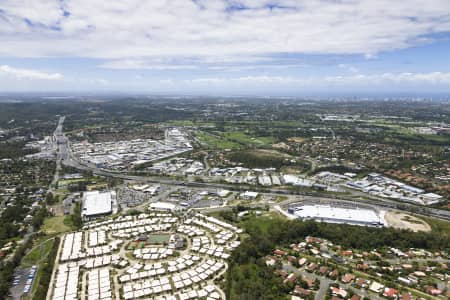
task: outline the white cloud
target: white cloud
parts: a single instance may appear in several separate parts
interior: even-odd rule
[[[339,64],[338,66],[339,68],[347,70],[349,72],[354,73],[358,73],[359,71],[359,69],[350,65],[344,64]]]
[[[328,76],[323,79],[329,83],[341,85],[341,84],[348,85],[368,85],[372,86],[381,85],[417,85],[421,86],[426,85],[440,85],[444,86],[450,84],[450,73],[441,72],[419,73],[404,72],[402,73],[392,73],[372,74],[368,75],[364,74],[357,74],[350,76]]]
[[[125,69],[146,70],[182,70],[197,69],[198,67],[197,65],[189,64],[173,64],[155,63],[151,61],[139,60],[134,60],[126,59],[124,60],[115,60],[106,62],[100,65],[100,67],[110,69],[127,70]]]
[[[345,76],[304,77],[274,76],[268,76],[264,75],[256,76],[228,77],[230,78],[220,77],[207,77],[188,80],[183,80],[181,83],[189,85],[195,85],[199,86],[204,85],[221,86],[225,87],[230,86],[234,87],[238,86],[242,86],[246,87],[251,86],[259,87],[264,86],[265,88],[272,87],[290,87],[323,88],[330,86],[339,87],[376,87],[380,85],[388,88],[398,86],[436,86],[445,87],[450,85],[450,73],[435,72],[429,73],[393,73],[371,74],[357,74]]]
[[[92,79],[91,82],[93,84],[97,84],[105,86],[109,85],[110,82],[108,80],[101,78],[94,78],[96,79]]]
[[[26,69],[14,68],[7,65],[0,65],[0,75],[3,74],[11,76],[18,79],[42,80],[59,80],[63,78],[63,75],[59,73],[49,73],[36,70]]]
[[[0,38],[4,46],[0,48],[0,55],[21,57],[28,56],[76,56],[115,59],[157,57],[183,57],[196,56],[212,60],[218,57],[256,57],[278,53],[362,54],[368,58],[375,57],[379,52],[405,48],[432,41],[431,34],[450,31],[450,0],[418,0],[398,1],[384,0],[334,1],[280,0],[200,0],[196,1],[178,0],[133,0],[111,1],[106,6],[104,0],[27,0],[26,4],[16,0],[1,0],[0,5]],[[231,6],[247,8],[235,11]],[[155,65],[157,71],[161,66]]]

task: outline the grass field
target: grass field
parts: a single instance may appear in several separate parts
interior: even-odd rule
[[[420,217],[425,220],[431,227],[433,232],[444,233],[450,236],[450,222],[436,219],[422,216]]]
[[[39,265],[36,275],[34,279],[32,289],[31,287],[31,292],[24,297],[24,300],[33,299],[40,281],[42,274],[42,264],[45,263],[45,259],[48,257],[51,250],[54,244],[55,240],[52,238],[37,244],[23,259],[21,265],[22,267],[26,268],[30,267],[34,265]]]
[[[159,244],[168,243],[170,238],[170,235],[168,234],[153,234],[148,236],[148,242],[151,244]]]
[[[70,184],[86,181],[86,179],[84,178],[77,178],[75,179],[63,179],[58,181],[58,187],[61,187],[62,189],[66,189],[62,187],[64,187],[65,187]]]
[[[216,149],[236,149],[241,147],[241,145],[235,142],[230,141],[226,139],[222,139],[208,133],[202,132],[197,132],[196,135],[199,141],[207,145],[208,147]]]
[[[198,131],[195,135],[199,141],[207,145],[212,148],[219,149],[235,149],[249,147],[266,146],[271,145],[275,142],[274,138],[269,136],[257,137],[253,137],[249,135],[243,131],[234,131],[222,133],[215,135],[206,132]]]
[[[234,132],[227,132],[223,134],[224,137],[229,140],[240,144],[247,145],[270,145],[274,143],[274,139],[271,137],[252,137],[242,131],[236,131]]]
[[[289,198],[286,196],[277,196],[275,200],[275,202],[278,202],[276,203],[281,202],[286,200]]]
[[[42,243],[35,246],[31,252],[30,252],[23,258],[22,262],[22,266],[25,267],[30,267],[34,265],[36,265],[44,258],[48,255],[53,245],[54,241],[53,239],[48,239],[50,240],[45,241]]]
[[[71,228],[64,221],[66,217],[67,216],[57,216],[53,217],[49,217],[45,219],[42,228],[45,234],[54,234],[66,232],[71,230]]]

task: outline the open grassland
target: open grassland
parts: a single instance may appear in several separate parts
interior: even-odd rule
[[[55,238],[51,238],[43,241],[39,240],[36,244],[31,250],[23,259],[21,265],[22,267],[26,268],[30,267],[34,265],[38,266],[37,272],[32,284],[31,292],[22,298],[26,300],[30,299],[36,299],[35,295],[39,286],[41,279],[43,275],[43,265],[48,264],[48,260],[51,259],[49,256],[55,243]],[[42,238],[48,238],[47,236]]]
[[[276,141],[273,137],[269,136],[253,136],[243,131],[235,131],[211,133],[203,131],[198,131],[194,134],[198,141],[210,148],[215,149],[233,149],[255,147],[267,147],[272,145]]]
[[[431,231],[431,227],[423,220],[411,215],[398,212],[390,211],[385,214],[385,219],[388,223],[389,226],[400,229],[407,229],[411,230],[415,232],[422,231],[428,232]]]
[[[42,231],[46,234],[54,234],[66,232],[71,230],[71,229],[67,224],[67,222],[65,222],[66,216],[56,216],[54,217],[49,217],[44,220],[44,223],[42,227]]]
[[[239,143],[240,144],[250,146],[257,146],[270,145],[274,143],[275,139],[269,136],[263,137],[253,137],[249,135],[242,131],[235,131],[233,132],[227,132],[223,133],[223,137],[228,140]]]
[[[46,258],[52,247],[54,242],[54,239],[49,239],[35,246],[34,246],[28,254],[23,258],[22,262],[22,266],[25,267],[30,267],[34,265],[36,265],[41,261]]]
[[[196,134],[196,138],[203,144],[205,144],[208,148],[217,149],[236,149],[241,147],[241,145],[235,142],[230,141],[226,139],[220,138],[208,133],[202,132],[197,132]]]

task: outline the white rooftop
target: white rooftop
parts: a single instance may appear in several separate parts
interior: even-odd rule
[[[322,220],[326,222],[345,223],[382,223],[381,219],[374,210],[357,208],[351,208],[335,207],[327,205],[304,205],[294,212],[294,215],[301,218],[314,219],[318,220],[318,221]]]
[[[160,210],[174,210],[176,207],[176,205],[171,203],[165,202],[154,202],[156,203],[151,203],[150,206],[151,209]]]
[[[82,215],[85,216],[91,216],[105,214],[112,213],[112,197],[116,195],[114,191],[110,192],[90,191],[88,192],[84,192],[83,198]]]
[[[256,197],[260,194],[257,192],[249,191],[247,191],[243,193],[242,192],[241,197],[257,198]]]

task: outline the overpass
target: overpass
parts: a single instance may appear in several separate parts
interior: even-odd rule
[[[200,188],[209,188],[226,189],[234,191],[257,190],[265,194],[292,195],[297,195],[303,198],[308,197],[313,200],[325,199],[328,201],[345,201],[356,204],[364,204],[391,209],[397,209],[420,215],[437,218],[443,220],[450,221],[450,211],[441,210],[409,203],[401,202],[389,199],[372,196],[355,191],[350,191],[353,196],[341,195],[337,196],[335,195],[331,196],[320,192],[302,191],[290,189],[256,188],[254,186],[244,185],[227,184],[210,182],[200,182],[185,180],[182,181],[169,178],[155,177],[125,174],[109,170],[101,169],[94,165],[79,161],[71,152],[69,139],[62,134],[62,124],[64,121],[64,117],[61,118],[55,134],[57,138],[59,149],[58,154],[63,164],[84,171],[90,171],[94,174],[103,176],[123,179],[128,180],[179,186],[186,186]],[[299,202],[298,200],[291,199],[286,202],[276,203],[281,206],[286,206],[290,203]]]

